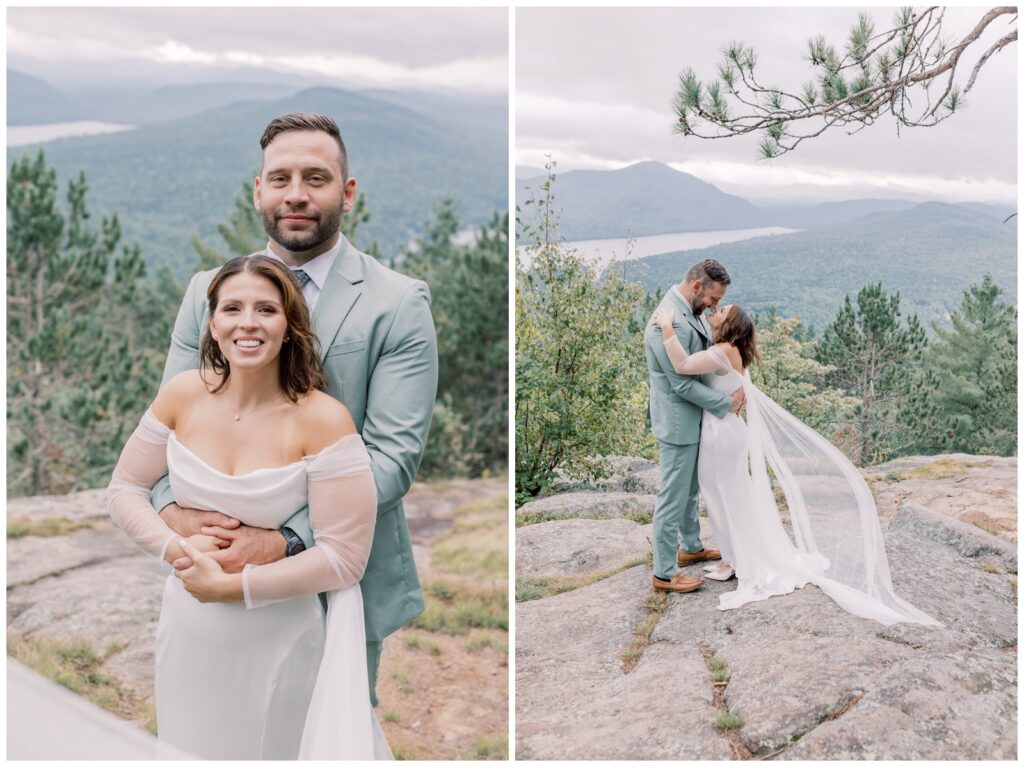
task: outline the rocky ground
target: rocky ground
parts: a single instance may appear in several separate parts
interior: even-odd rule
[[[8,648],[54,674],[68,673],[68,660],[89,672],[85,676],[105,684],[105,695],[97,695],[93,685],[66,682],[67,686],[153,731],[155,724],[152,708],[154,642],[164,577],[158,566],[111,523],[104,509],[103,489],[68,495],[10,499],[8,506],[7,581]],[[507,752],[508,710],[507,630],[490,626],[406,627],[386,640],[378,691],[380,701],[377,711],[397,757],[429,759],[496,758]],[[415,485],[407,498],[406,508],[421,578],[427,585],[442,578],[452,591],[443,595],[457,610],[462,593],[449,561],[434,562],[434,549],[449,540],[464,508],[469,507],[468,519],[494,532],[488,539],[507,569],[507,478]],[[506,576],[489,579],[490,587],[503,593],[508,587]]]
[[[597,487],[562,482],[560,493],[517,509],[516,757],[520,759],[1016,759],[1017,728],[1016,459],[954,455],[903,459],[864,472],[878,499],[895,591],[942,622],[942,628],[901,625],[889,628],[845,613],[813,586],[728,612],[717,611],[718,595],[736,586],[709,581],[698,592],[660,597],[651,590],[649,509],[657,489],[657,466],[639,459],[620,459],[617,474]]]

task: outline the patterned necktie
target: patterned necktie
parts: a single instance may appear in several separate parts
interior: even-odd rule
[[[293,274],[300,284],[300,288],[304,288],[305,285],[309,282],[311,278],[305,271],[301,269],[296,269],[298,270],[293,270]]]

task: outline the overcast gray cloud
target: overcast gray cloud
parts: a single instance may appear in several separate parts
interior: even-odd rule
[[[507,11],[502,8],[319,8],[291,9],[269,8],[115,8],[7,9],[8,66],[44,75],[63,70],[71,76],[76,63],[93,78],[109,70],[111,76],[124,76],[134,66],[149,72],[176,66],[184,73],[252,67],[361,87],[406,88],[444,88],[487,93],[507,93]]]
[[[988,62],[968,97],[968,109],[934,128],[905,129],[898,138],[894,121],[886,120],[851,137],[839,130],[803,143],[798,150],[769,163],[757,160],[757,136],[707,141],[673,135],[670,103],[681,71],[689,65],[705,81],[715,76],[723,44],[739,39],[757,49],[761,78],[794,89],[811,78],[805,54],[807,40],[820,32],[840,48],[859,12],[855,9],[780,8],[518,9],[516,18],[516,163],[542,166],[545,154],[552,154],[562,171],[575,168],[614,168],[644,160],[661,160],[750,199],[789,197],[839,198],[865,195],[1011,202],[1016,200],[1017,49],[1012,44]],[[985,10],[960,8],[947,11],[946,28],[951,39],[970,31]],[[987,44],[1006,32],[1007,22],[998,20],[977,49],[964,57],[962,65],[967,73]],[[891,20],[894,9],[870,9],[880,31]]]

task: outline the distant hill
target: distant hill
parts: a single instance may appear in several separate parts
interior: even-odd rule
[[[683,232],[693,232],[778,226],[797,229],[819,229],[857,219],[870,214],[906,211],[918,203],[907,200],[885,199],[859,199],[813,204],[788,204],[757,206],[740,197],[723,193],[714,186],[662,163],[646,162],[616,170],[604,171],[569,171],[557,175],[554,190],[557,208],[560,212],[560,232],[569,240],[616,238]],[[522,203],[529,193],[523,187],[535,189],[546,174],[543,170],[517,167],[517,202]],[[1002,220],[1014,210],[1006,206],[970,204],[977,211]]]
[[[380,242],[386,254],[394,253],[431,218],[433,205],[444,196],[454,197],[461,222],[468,227],[489,219],[494,210],[507,210],[507,116],[495,117],[496,126],[468,125],[355,92],[315,87],[276,101],[243,102],[208,110],[198,115],[142,127],[122,133],[57,140],[45,146],[46,158],[57,167],[62,186],[70,175],[84,169],[90,186],[89,203],[95,215],[120,212],[128,241],[140,240],[149,264],[168,265],[183,277],[195,259],[188,235],[196,231],[206,242],[221,246],[214,226],[228,217],[242,182],[250,182],[259,164],[259,137],[268,120],[288,112],[315,111],[336,117],[349,150],[351,169],[373,217],[360,237]],[[35,153],[34,146],[8,151],[8,162],[28,151]]]
[[[568,240],[594,239],[691,231],[708,231],[764,226],[759,210],[746,200],[723,192],[694,176],[677,171],[662,163],[644,162],[614,171],[576,170],[558,174],[554,189],[557,207],[561,209],[560,231]],[[520,183],[517,193],[518,202],[522,202],[525,194]]]
[[[7,124],[12,126],[81,121],[98,119],[90,107],[39,78],[15,70],[7,69]]]
[[[154,88],[144,87],[92,87],[75,89],[76,97],[89,103],[96,119],[108,122],[135,125],[153,124],[196,115],[206,111],[242,101],[271,101],[286,98],[300,91],[301,87],[272,83],[230,82],[217,82],[183,85],[168,85]]]
[[[727,298],[759,313],[774,309],[784,316],[799,316],[819,330],[834,318],[846,294],[854,295],[865,283],[881,281],[888,291],[900,290],[905,311],[916,313],[924,321],[948,319],[948,312],[960,305],[963,290],[989,272],[1010,301],[1017,302],[1016,220],[1004,224],[988,210],[933,202],[920,204],[905,210],[874,214],[818,230],[751,239],[698,250],[663,254],[617,264],[627,278],[643,285],[647,290],[660,293],[679,280],[689,266],[708,256],[722,261],[734,279]]]
[[[518,181],[524,181],[534,179],[538,177],[547,175],[545,169],[532,166],[515,165],[515,179]]]

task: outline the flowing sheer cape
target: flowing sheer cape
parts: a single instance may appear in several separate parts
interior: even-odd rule
[[[841,451],[762,392],[745,372],[743,377],[750,448],[750,467],[756,502],[775,513],[779,513],[766,467],[770,468],[785,496],[795,547],[824,569],[810,579],[847,611],[889,625],[903,621],[938,626],[938,622],[894,593],[875,502],[863,477]]]
[[[805,580],[818,586],[842,608],[854,614],[890,625],[901,622],[940,626],[938,622],[894,593],[874,497],[860,473],[838,448],[764,394],[745,371],[741,377],[746,400],[750,469],[754,510],[763,522],[780,515],[768,473],[769,466],[785,496],[796,552],[792,552],[793,566]],[[733,369],[725,352],[716,346],[689,356],[673,334],[665,338],[666,353],[679,374],[728,374]],[[758,527],[766,538],[759,543],[777,550],[776,544],[789,545],[779,537],[778,525]]]

